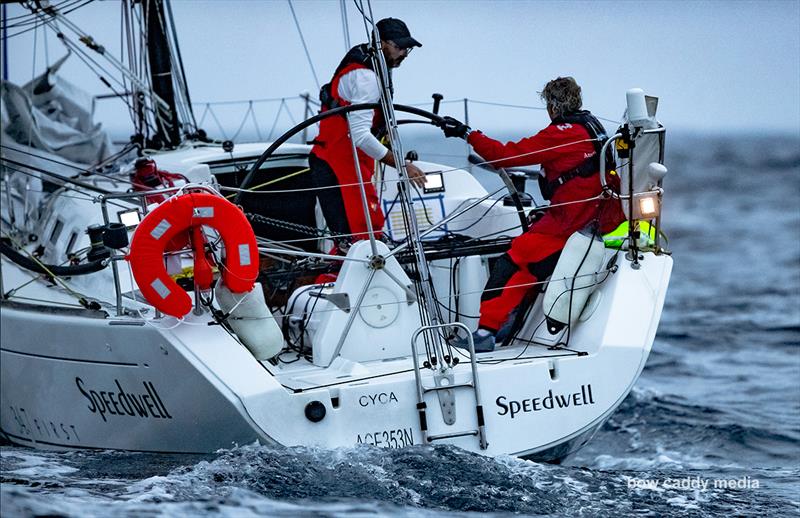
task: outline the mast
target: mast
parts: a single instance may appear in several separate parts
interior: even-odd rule
[[[160,148],[164,147],[171,148],[177,147],[181,143],[180,127],[177,111],[175,93],[173,85],[173,69],[166,28],[166,18],[164,9],[163,0],[142,0],[142,7],[146,23],[147,47],[152,89],[155,94],[166,103],[166,108],[156,105],[155,115],[156,133],[153,139],[154,147]]]

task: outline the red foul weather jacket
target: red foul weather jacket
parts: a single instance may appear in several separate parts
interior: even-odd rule
[[[604,132],[599,122],[587,112],[579,112],[568,119],[557,119],[550,125],[535,135],[516,142],[501,143],[478,132],[472,132],[467,139],[475,151],[498,167],[509,167],[541,164],[548,182],[554,182],[563,175],[564,183],[556,188],[551,200],[552,207],[524,233],[513,240],[507,255],[518,268],[494,270],[486,286],[493,289],[482,294],[479,326],[497,332],[507,321],[510,314],[522,301],[529,287],[550,275],[569,236],[594,220],[598,220],[603,234],[616,228],[624,219],[618,200],[607,199],[557,206],[564,203],[594,198],[602,192],[599,177],[599,160],[591,160],[599,152],[594,137]],[[590,175],[586,177],[575,174],[578,169]],[[613,176],[609,181],[613,188],[618,177]],[[582,119],[586,124],[573,121]]]
[[[511,167],[541,164],[548,182],[555,181],[560,175],[572,171],[597,153],[592,137],[584,125],[576,123],[561,123],[557,120],[533,136],[504,144],[475,131],[470,134],[467,141],[477,153],[497,167]],[[572,233],[583,228],[593,220],[598,219],[603,233],[609,232],[618,226],[624,219],[618,200],[605,199],[595,201],[558,206],[547,210],[546,214],[530,227],[529,232],[567,239]],[[591,198],[602,193],[598,171],[588,177],[574,177],[558,188],[550,201],[554,205]],[[530,262],[522,257],[515,257],[511,252],[512,258],[518,265]],[[618,178],[614,176],[608,180],[612,185]]]

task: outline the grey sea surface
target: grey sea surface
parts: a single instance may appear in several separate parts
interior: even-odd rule
[[[562,516],[704,516],[737,515],[798,516],[800,506],[800,136],[668,135],[663,224],[675,262],[672,280],[652,354],[635,389],[591,442],[561,465],[540,464],[509,457],[488,458],[443,445],[389,450],[366,446],[338,449],[278,448],[250,445],[202,456],[184,456],[82,451],[63,453],[42,452],[9,445],[0,445],[0,514],[4,517],[47,515],[70,516],[468,516],[472,513]],[[446,163],[464,157],[464,144],[419,135],[405,145],[418,150],[421,159]],[[480,173],[482,183],[497,182],[489,173]]]

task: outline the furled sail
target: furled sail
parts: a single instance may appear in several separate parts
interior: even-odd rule
[[[94,164],[108,157],[112,151],[110,139],[100,124],[93,121],[94,109],[94,99],[89,94],[57,75],[58,69],[66,59],[67,55],[52,66],[44,73],[21,87],[7,81],[2,81],[2,131],[17,143],[50,152],[73,162],[84,164]]]

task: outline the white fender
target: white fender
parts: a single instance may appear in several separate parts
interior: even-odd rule
[[[567,325],[572,326],[578,319],[589,297],[594,290],[597,281],[596,276],[591,274],[599,271],[602,266],[605,253],[603,240],[587,228],[572,234],[565,245],[544,295],[543,304],[548,330],[551,334],[556,334]]]
[[[460,259],[458,266],[458,281],[459,305],[458,309],[460,314],[458,320],[469,327],[472,332],[476,331],[478,327],[480,310],[481,295],[487,279],[486,269],[482,261],[480,256],[467,256]]]
[[[280,327],[266,305],[261,285],[257,282],[250,292],[244,293],[232,293],[224,283],[218,282],[215,289],[215,296],[221,310],[230,314],[227,321],[238,337],[257,360],[267,360],[278,354],[283,346],[283,337]]]

